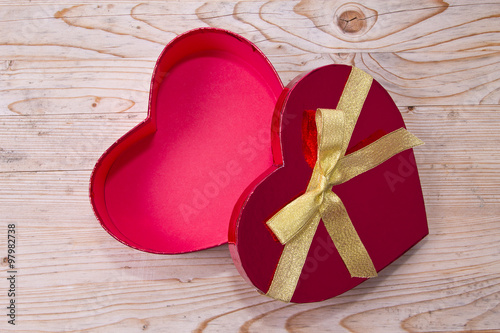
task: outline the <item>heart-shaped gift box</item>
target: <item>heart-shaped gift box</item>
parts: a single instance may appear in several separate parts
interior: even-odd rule
[[[200,28],[180,35],[167,45],[157,61],[152,78],[147,118],[112,145],[99,159],[91,176],[90,195],[94,212],[104,228],[114,237],[125,244],[140,250],[157,253],[180,253],[198,250],[227,243],[228,223],[235,203],[246,186],[273,163],[270,142],[270,126],[275,105],[283,87],[278,75],[268,60],[251,42],[232,32],[211,28]]]
[[[291,82],[280,96],[272,126],[272,145],[275,164],[251,183],[238,202],[232,215],[229,237],[231,255],[240,273],[259,290],[277,299],[301,303],[319,301],[338,295],[354,287],[387,266],[424,237],[428,232],[423,196],[412,147],[421,143],[404,129],[405,125],[398,109],[385,89],[368,75],[357,68],[343,65],[329,65],[312,71]],[[328,169],[333,173],[318,176],[317,170]],[[337,151],[340,162],[328,164]],[[315,193],[314,185],[323,188]],[[299,217],[308,222],[299,223]],[[320,145],[325,147],[320,154]]]

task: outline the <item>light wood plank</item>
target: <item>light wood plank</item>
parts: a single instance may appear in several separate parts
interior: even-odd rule
[[[160,2],[142,3],[130,2],[74,4],[66,3],[45,3],[29,6],[4,6],[4,19],[0,21],[0,28],[10,33],[0,36],[0,44],[6,44],[2,51],[16,57],[34,56],[29,47],[38,49],[37,56],[52,57],[75,57],[80,51],[83,57],[149,57],[153,54],[158,54],[162,45],[179,33],[201,26],[223,27],[240,33],[254,42],[268,54],[283,52],[282,46],[315,54],[358,51],[383,52],[420,51],[498,51],[499,19],[498,2],[482,3],[459,0],[455,1],[427,0],[417,3],[367,0],[363,5],[358,4],[350,5],[340,1],[303,1],[237,2]],[[364,17],[354,29],[346,29],[345,22],[340,19],[345,11],[353,11],[355,17]],[[35,32],[38,37],[35,41],[32,37]]]
[[[43,61],[6,60],[0,71],[0,115],[13,115],[128,112],[143,112],[147,110],[149,87],[155,60],[119,60],[87,60]],[[360,53],[344,55],[332,54],[284,54],[270,57],[285,84],[298,75],[318,67],[334,63],[354,65],[368,72],[386,88],[399,106],[429,105],[484,104],[498,104],[500,97],[500,52],[469,52],[461,56],[453,53],[427,53]]]
[[[145,118],[146,113],[117,113],[113,114],[77,114],[42,116],[37,115],[21,117],[4,116],[0,117],[0,172],[50,170],[91,170],[98,158],[111,144]],[[452,165],[457,169],[456,173],[466,172],[484,164],[493,179],[500,162],[496,154],[500,141],[497,134],[500,121],[500,106],[470,106],[448,107],[440,106],[434,107],[422,106],[401,108],[402,114],[409,128],[427,144],[416,149],[416,154],[423,172],[429,168],[430,173],[442,172],[450,178],[454,175],[448,170]]]

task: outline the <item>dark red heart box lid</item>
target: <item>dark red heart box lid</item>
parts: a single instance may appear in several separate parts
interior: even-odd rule
[[[275,164],[260,176],[247,188],[238,202],[233,213],[229,234],[230,251],[236,266],[241,274],[261,292],[268,293],[284,249],[265,223],[286,205],[305,192],[313,171],[309,162],[311,155],[310,142],[312,136],[307,131],[310,114],[305,110],[315,110],[319,108],[335,109],[352,70],[352,66],[338,65],[329,65],[312,71],[296,79],[287,86],[280,97],[275,113],[272,144]],[[426,215],[419,177],[412,148],[396,155],[374,168],[342,184],[333,186],[332,191],[340,197],[356,230],[370,257],[377,272],[383,269],[428,234]],[[320,222],[308,251],[307,256],[291,300],[298,303],[319,301],[336,296],[354,287],[366,279],[351,276],[323,223]],[[367,144],[386,133],[390,133],[405,126],[400,112],[387,92],[380,84],[373,80],[350,140],[347,153]]]
[[[278,75],[268,60],[251,42],[232,32],[211,28],[200,28],[180,35],[167,45],[156,63],[151,83],[148,115],[146,119],[114,143],[99,159],[91,176],[90,195],[93,209],[102,226],[117,240],[136,249],[156,253],[183,253],[216,246],[227,242],[229,220],[235,203],[245,187],[273,163],[270,143],[270,126],[275,105],[283,87]]]

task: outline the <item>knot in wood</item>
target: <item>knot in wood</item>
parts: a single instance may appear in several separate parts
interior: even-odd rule
[[[353,10],[347,10],[340,13],[337,17],[337,23],[341,30],[345,33],[352,34],[361,33],[365,31],[367,27],[366,20],[365,22],[366,17],[361,11]]]

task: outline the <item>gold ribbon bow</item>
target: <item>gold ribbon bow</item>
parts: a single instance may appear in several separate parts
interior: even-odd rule
[[[290,301],[294,293],[320,220],[322,220],[335,246],[352,277],[373,277],[378,274],[368,253],[357,233],[340,198],[332,191],[332,187],[345,182],[375,167],[404,150],[423,144],[423,142],[403,128],[393,131],[367,146],[346,156],[345,154],[355,125],[371,86],[373,78],[356,67],[353,67],[336,109],[318,109],[316,113],[316,121],[318,136],[318,156],[306,192],[288,204],[266,222],[268,226],[281,243],[285,245],[267,295],[288,302]]]

